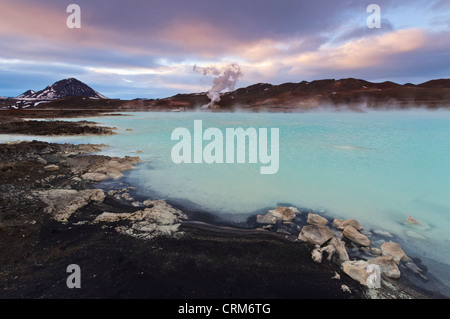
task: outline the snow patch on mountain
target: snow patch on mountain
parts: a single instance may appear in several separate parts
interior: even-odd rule
[[[37,92],[29,90],[18,96],[17,98],[25,100],[56,100],[62,98],[76,96],[89,97],[103,99],[108,99],[105,96],[92,89],[92,88],[80,81],[74,78],[69,78],[56,82],[52,85],[48,86],[44,89]]]

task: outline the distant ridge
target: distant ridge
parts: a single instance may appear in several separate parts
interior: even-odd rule
[[[431,108],[442,107],[450,108],[450,79],[439,79],[417,84],[408,83],[403,85],[390,81],[386,81],[377,83],[355,78],[345,78],[343,79],[326,79],[274,85],[267,83],[258,83],[221,94],[221,100],[217,103],[217,107],[223,109],[241,109],[287,111],[296,109],[307,110],[319,107],[347,107],[359,109],[366,107],[373,108],[394,108],[427,107]],[[180,94],[170,97],[146,102],[146,107],[158,109],[179,108],[188,109],[200,107],[209,101],[205,93],[193,93],[191,94]]]
[[[438,79],[434,80],[431,80],[429,81],[418,85],[418,87],[427,88],[450,88],[450,79]]]

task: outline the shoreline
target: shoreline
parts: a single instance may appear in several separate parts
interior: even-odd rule
[[[263,224],[256,222],[257,214],[249,216],[246,222],[237,223],[233,221],[228,221],[217,216],[217,214],[196,210],[192,212],[181,205],[173,204],[173,206],[183,210],[188,216],[194,216],[193,219],[182,224],[192,225],[215,232],[227,232],[237,234],[262,234],[269,235],[287,242],[306,244],[298,239],[301,228],[309,224],[305,222],[307,213],[320,214],[309,209],[300,209],[302,217],[296,217],[294,225],[287,227],[282,223],[278,224],[276,228],[267,228],[268,224]],[[413,267],[406,267],[405,263],[401,263],[398,268],[401,270],[401,276],[397,279],[389,278],[383,275],[384,284],[390,284],[403,290],[408,291],[411,296],[415,296],[419,298],[443,298],[447,299],[448,295],[442,293],[442,291],[448,291],[448,287],[432,274],[422,262],[420,256],[411,256],[405,251],[408,259]],[[363,247],[353,244],[350,240],[345,240],[347,251],[351,260],[369,260],[377,257],[377,254],[371,253],[368,248]],[[399,238],[393,234],[392,237],[386,237],[382,235],[371,234],[369,236],[370,240],[395,243],[399,242]],[[339,272],[345,276],[342,271],[342,264],[334,256],[333,261]],[[389,293],[385,291],[373,299],[383,298],[382,299],[388,298]],[[330,217],[326,217],[332,230],[340,232],[334,227],[332,227],[333,221]],[[314,248],[314,244],[310,248],[310,253]],[[327,255],[323,254],[323,261]],[[297,226],[297,230],[291,226]],[[371,229],[366,231],[370,233]],[[440,290],[440,292],[432,289]]]
[[[371,249],[379,249],[381,244],[385,242],[391,242],[398,243],[405,247],[406,262],[399,264],[398,267],[401,271],[401,275],[399,279],[393,279],[396,284],[406,286],[430,298],[449,298],[450,294],[450,288],[439,279],[439,273],[435,273],[427,267],[426,263],[427,257],[415,254],[410,255],[406,241],[394,233],[391,233],[376,225],[371,225],[368,229],[364,223],[361,233],[367,235],[374,244],[369,248],[356,245],[350,241],[346,240],[348,254],[352,260],[362,259],[365,260],[378,257],[380,253],[375,254],[369,251]],[[173,206],[183,211],[192,218],[193,223],[208,224],[211,228],[222,229],[230,228],[236,231],[259,231],[263,228],[265,231],[291,241],[298,242],[298,235],[302,227],[307,226],[307,216],[309,213],[318,215],[328,220],[328,224],[333,230],[335,234],[342,237],[342,231],[333,226],[334,219],[340,219],[334,215],[323,215],[323,211],[318,211],[304,207],[296,207],[300,210],[300,214],[293,220],[294,224],[288,227],[280,223],[273,228],[264,229],[268,225],[257,222],[257,216],[266,213],[277,205],[292,206],[288,203],[274,203],[274,207],[264,207],[256,210],[252,213],[248,214],[243,214],[245,220],[231,220],[221,214],[199,208],[197,204],[191,202],[187,199],[171,198],[167,198],[166,201]],[[160,197],[157,192],[152,191],[150,197],[155,199]]]
[[[81,256],[93,263],[88,268],[95,277],[86,279],[92,284],[101,272],[110,277],[116,269],[97,262],[103,258],[110,258],[108,253],[99,252],[95,245],[105,247],[111,256],[120,255],[118,267],[123,270],[121,263],[139,264],[139,269],[145,269],[144,260],[155,262],[155,258],[161,254],[173,261],[167,274],[162,263],[157,270],[163,274],[160,278],[147,278],[149,284],[156,282],[165,287],[159,296],[156,291],[139,288],[142,295],[151,298],[203,298],[213,282],[219,278],[227,284],[220,284],[221,292],[210,291],[209,295],[218,298],[227,298],[226,294],[236,290],[237,298],[416,298],[443,298],[438,294],[424,290],[402,276],[401,280],[383,279],[384,287],[373,297],[366,288],[344,274],[335,262],[324,260],[320,265],[310,259],[314,245],[296,240],[297,235],[274,231],[255,227],[256,216],[251,217],[243,227],[237,227],[208,212],[190,210],[167,201],[168,207],[156,198],[146,198],[152,203],[146,208],[129,199],[133,196],[133,186],[128,184],[118,168],[112,173],[99,170],[105,163],[116,162],[120,163],[121,159],[89,154],[97,152],[96,146],[61,145],[43,142],[23,142],[8,145],[17,148],[15,152],[6,152],[1,163],[10,155],[8,164],[2,164],[2,171],[6,173],[2,188],[13,185],[25,193],[36,188],[49,190],[56,189],[75,190],[79,193],[91,189],[101,189],[105,196],[99,200],[90,195],[85,204],[71,212],[68,217],[59,221],[44,212],[48,204],[34,198],[28,198],[24,201],[3,195],[1,199],[2,211],[6,206],[9,210],[0,220],[0,238],[5,252],[12,253],[1,266],[0,275],[7,284],[0,294],[3,298],[13,298],[21,295],[21,289],[27,292],[22,295],[30,298],[89,297],[111,297],[115,293],[115,298],[138,297],[133,291],[133,284],[140,286],[138,276],[130,274],[119,275],[114,284],[111,277],[103,278],[108,285],[127,286],[125,290],[108,291],[97,282],[90,290],[78,294],[69,293],[65,284],[65,273],[59,270],[60,278],[56,276],[55,266],[63,267],[74,255],[84,266],[86,262]],[[188,216],[187,220],[183,219],[171,224],[155,224],[165,231],[176,224],[176,230],[168,236],[156,236],[149,240],[129,237],[126,232],[141,236],[134,231],[136,223],[127,224],[129,216],[102,225],[94,223],[95,219],[106,211],[118,214],[132,214],[138,210],[150,211],[161,204]],[[197,277],[197,293],[187,295],[187,286],[182,289],[183,293],[177,293],[175,288],[188,276]],[[49,155],[29,148],[27,143],[36,144],[38,151],[58,146],[66,149],[57,151],[59,155],[51,153],[53,162],[44,159]],[[253,274],[246,284],[254,289],[251,295],[246,292],[240,280],[250,275],[251,265],[263,273]],[[295,277],[299,286],[308,283],[308,289],[293,286],[291,282]],[[129,165],[140,164],[133,160],[122,167],[126,170],[133,169]],[[149,257],[147,244],[158,248]],[[139,253],[133,257],[122,254],[127,250]],[[340,281],[331,278],[336,271],[341,275]],[[200,282],[206,272],[210,278],[208,282]],[[276,248],[262,252],[264,244]],[[344,283],[353,293],[341,291]],[[147,227],[156,223],[142,218]],[[320,278],[318,283],[309,281],[310,276]],[[290,296],[279,290],[284,284]],[[203,262],[207,263],[216,272],[204,268]],[[218,246],[228,254],[216,252]],[[81,177],[87,174],[91,179],[85,180]],[[257,287],[263,288],[259,297]],[[228,274],[229,279],[222,277],[224,272]],[[46,281],[53,283],[51,287],[46,286]],[[40,289],[35,288],[37,279]],[[46,169],[41,170],[48,165],[55,165]],[[178,232],[185,234],[178,238]],[[179,278],[173,282],[173,276]],[[30,205],[24,206],[29,201]]]

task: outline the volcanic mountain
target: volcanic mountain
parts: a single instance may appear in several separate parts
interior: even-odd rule
[[[60,80],[42,90],[36,92],[29,90],[18,96],[19,99],[25,99],[48,100],[56,100],[61,98],[77,96],[83,97],[87,97],[101,99],[106,99],[108,98],[94,90],[90,87],[82,82],[74,78],[70,78],[68,79]]]

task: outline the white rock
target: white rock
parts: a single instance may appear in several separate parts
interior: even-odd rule
[[[339,229],[340,229],[341,226],[344,221],[343,219],[335,218],[333,221],[333,226],[334,226]]]
[[[312,256],[313,261],[319,263],[323,262],[322,261],[322,253],[320,249],[321,248],[315,248],[312,252],[311,254]]]
[[[408,258],[406,256],[406,255],[399,244],[398,243],[390,242],[386,242],[381,245],[382,256],[383,255],[384,256],[389,255],[393,257],[396,264],[398,265],[402,259]]]
[[[99,189],[89,189],[80,191],[63,189],[52,189],[36,193],[47,206],[44,211],[52,215],[55,220],[62,222],[67,222],[71,215],[77,210],[93,201],[98,202],[102,202],[105,198],[103,191]]]
[[[393,257],[391,256],[381,256],[376,258],[368,260],[369,263],[375,264],[379,266],[383,274],[390,278],[394,278],[396,279],[400,278],[401,273],[396,264]]]
[[[121,221],[129,221],[130,225],[122,225],[115,228],[117,232],[142,239],[151,239],[160,236],[168,235],[169,236],[178,234],[181,220],[187,219],[187,216],[181,211],[169,205],[164,200],[156,200],[152,202],[154,206],[143,210],[131,213],[113,213],[105,212],[95,218],[94,223],[111,223]]]
[[[323,252],[326,252],[328,256],[327,259],[328,260],[330,261],[332,257],[336,251],[336,249],[334,245],[330,243],[330,244],[320,249],[320,251],[323,255]]]
[[[333,277],[330,278],[333,279],[340,280],[342,278],[340,276],[336,271],[335,274]]]
[[[378,288],[379,272],[380,266],[373,264],[369,264],[368,262],[361,260],[354,261],[347,261],[342,264],[342,268],[344,272],[352,278],[357,281],[361,284],[366,286],[370,286],[370,288]]]
[[[368,237],[362,234],[352,226],[351,225],[347,225],[343,230],[343,234],[346,238],[359,245],[368,247],[369,245],[370,247],[370,241]]]
[[[273,214],[269,212],[263,215],[258,214],[256,217],[257,217],[256,222],[262,224],[276,224],[278,220]]]
[[[371,250],[372,253],[376,255],[381,255],[382,253],[381,249],[374,247],[372,247]]]
[[[344,292],[352,293],[348,286],[346,285],[341,285],[341,290]]]
[[[325,243],[334,237],[334,233],[333,232],[328,226],[322,225],[308,225],[303,227],[298,237],[299,240],[305,241],[322,246]]]
[[[325,218],[317,214],[310,213],[309,212],[308,217],[306,222],[309,224],[316,225],[326,225],[328,222],[329,221]]]
[[[339,257],[339,260],[342,262],[349,260],[348,252],[347,251],[345,246],[345,242],[340,239],[334,236],[330,242],[331,245],[333,245]]]
[[[286,207],[278,206],[273,210],[269,210],[268,214],[269,213],[270,213],[275,217],[283,221],[291,221],[295,218],[296,214],[296,213],[300,212],[294,207]]]
[[[366,282],[367,287],[373,289],[377,289],[381,288],[381,270],[379,265],[370,263],[369,264],[368,268],[367,266],[367,271],[369,275]]]
[[[341,230],[345,229],[346,226],[353,226],[356,230],[360,231],[362,228],[362,227],[358,221],[354,219],[348,219],[344,221],[343,221],[340,219],[335,219],[336,224],[338,229],[342,229]]]

